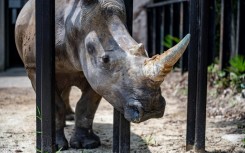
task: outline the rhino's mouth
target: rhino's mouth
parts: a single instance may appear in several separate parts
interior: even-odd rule
[[[142,122],[151,118],[161,118],[163,116],[164,112],[164,108],[160,109],[161,110],[156,110],[149,112],[145,112],[142,106],[139,102],[136,102],[132,103],[126,106],[126,108],[124,110],[124,117],[129,121],[134,123],[138,123]]]

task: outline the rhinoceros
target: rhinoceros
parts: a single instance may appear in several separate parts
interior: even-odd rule
[[[69,90],[71,86],[75,86],[82,90],[82,95],[76,106],[75,113],[75,129],[70,141],[71,148],[95,148],[100,146],[100,139],[93,131],[92,126],[95,113],[102,97],[106,99],[114,108],[121,112],[128,121],[138,123],[151,118],[159,118],[163,116],[165,107],[165,100],[162,96],[160,86],[166,76],[184,52],[190,40],[190,35],[185,36],[179,43],[162,54],[149,58],[143,45],[138,43],[130,36],[125,25],[126,21],[125,7],[123,0],[55,0],[56,4],[55,11],[55,33],[56,39],[55,46],[56,78],[55,98],[56,110],[56,142],[57,148],[68,149],[68,143],[64,134],[66,103]],[[24,64],[26,71],[34,89],[36,88],[36,74],[35,53],[36,49],[35,42],[35,0],[29,0],[20,13],[16,22],[15,35],[18,52]]]

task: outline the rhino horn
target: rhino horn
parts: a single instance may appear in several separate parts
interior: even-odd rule
[[[180,42],[173,47],[166,51],[162,54],[160,55],[156,55],[151,58],[146,60],[144,64],[143,71],[144,75],[150,79],[157,82],[162,82],[167,74],[172,70],[172,68],[182,55],[186,49],[189,43],[190,39],[190,34],[187,34]]]
[[[138,56],[147,56],[148,58],[148,55],[145,49],[143,44],[141,43],[139,44],[138,44],[134,46],[130,49],[130,53],[133,55]]]

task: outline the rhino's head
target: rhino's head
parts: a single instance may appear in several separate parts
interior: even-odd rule
[[[94,90],[109,102],[118,110],[123,113],[126,119],[133,122],[141,122],[150,118],[158,118],[163,116],[165,107],[165,101],[161,94],[160,84],[162,83],[166,74],[170,72],[173,66],[181,56],[189,43],[190,36],[188,35],[178,44],[161,55],[157,55],[151,58],[149,58],[142,44],[138,44],[129,34],[125,26],[125,8],[122,0],[81,0],[81,12],[79,12],[74,25],[77,29],[75,35],[79,37],[76,42],[76,47],[78,51],[83,71],[88,81]]]

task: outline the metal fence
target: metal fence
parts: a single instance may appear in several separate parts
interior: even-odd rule
[[[238,54],[241,55],[245,55],[245,30],[241,27],[245,27],[245,21],[241,19],[245,14],[245,1],[241,0],[212,0],[209,2],[208,11],[204,16],[209,18],[208,25],[210,34],[208,38],[209,44],[207,52],[208,56],[208,65],[214,62],[215,58],[219,59],[219,65],[221,69],[223,69],[228,66],[228,60]],[[191,14],[189,16],[190,8],[190,0],[158,0],[158,2],[152,3],[147,6],[148,26],[148,44],[147,44],[150,56],[161,53],[167,49],[164,45],[164,40],[168,34],[174,37],[181,38],[189,32],[189,18]],[[183,73],[188,70],[188,53],[186,52],[181,60],[179,65]]]
[[[186,143],[186,149],[189,150],[193,148],[194,145],[197,150],[205,150],[205,136],[206,114],[207,74],[207,66],[213,62],[216,57],[218,57],[220,69],[224,69],[228,64],[231,57],[238,54],[245,55],[245,35],[244,31],[245,23],[242,18],[245,14],[245,1],[241,0],[190,0],[163,0],[159,2],[159,0],[158,1],[147,6],[148,32],[148,48],[150,56],[161,53],[167,49],[164,45],[164,40],[167,35],[170,35],[174,37],[182,38],[185,34],[190,33],[191,35],[191,40],[188,51],[185,53],[180,61],[180,67],[183,73],[188,70],[189,74],[188,79],[188,95],[187,118]]]
[[[207,69],[208,61],[212,61],[215,56],[215,37],[216,32],[215,21],[216,17],[215,6],[215,1],[207,0],[169,0],[161,2],[147,5],[148,19],[148,48],[150,56],[163,52],[166,48],[162,43],[166,34],[181,38],[190,31],[191,35],[191,40],[188,53],[185,53],[180,63],[183,72],[189,69],[189,78],[188,93],[187,126],[187,150],[192,149],[194,145],[197,150],[205,150],[205,135],[206,113],[206,103]],[[37,92],[37,115],[41,108],[42,122],[37,119],[37,148],[42,148],[43,151],[50,152],[54,152],[55,148],[54,102],[54,55],[50,54],[54,48],[54,0],[45,1],[36,1],[37,33]],[[230,24],[231,18],[228,12],[232,11],[231,4],[232,0],[221,0],[221,14],[219,47],[220,53],[220,66],[224,67],[225,63],[230,57],[231,50],[230,47],[232,42],[231,35],[232,31],[235,31],[235,43],[236,53],[244,54],[245,48],[244,35],[245,37],[244,22],[242,19],[245,9],[245,5],[243,0],[238,0],[236,10],[236,24],[235,28]],[[115,110],[114,113],[113,152],[129,152],[130,148],[130,125],[119,112]],[[125,0],[128,16],[128,27],[130,31],[132,24],[132,9],[133,7],[132,0]]]

